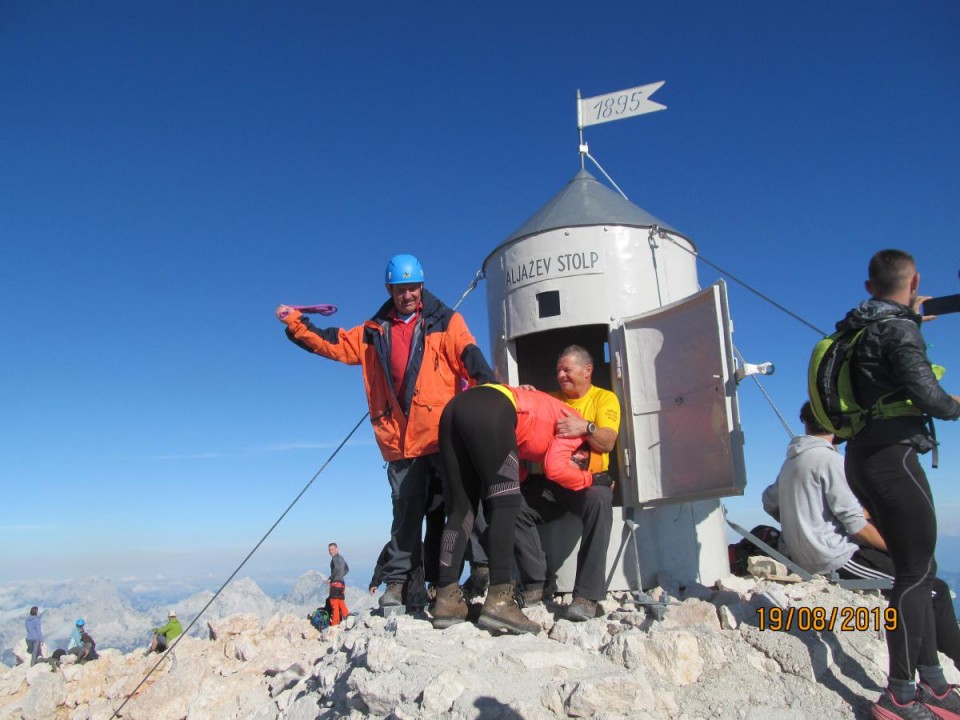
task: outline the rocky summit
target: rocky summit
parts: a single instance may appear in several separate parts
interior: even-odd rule
[[[547,603],[523,610],[543,627],[539,635],[495,636],[469,622],[434,631],[427,616],[382,617],[366,609],[335,628],[319,633],[301,616],[283,612],[264,619],[255,613],[241,613],[208,622],[208,638],[184,637],[166,657],[105,649],[98,660],[87,663],[0,668],[0,720],[108,720],[115,715],[130,720],[243,720],[342,718],[496,718],[534,720],[551,718],[670,719],[722,718],[760,720],[865,718],[885,679],[886,651],[882,636],[884,601],[875,594],[856,594],[819,581],[794,583],[731,577],[710,588],[694,584],[685,587],[663,576],[651,595],[667,606],[662,617],[636,605],[629,593],[612,594],[599,605],[603,615],[580,624],[561,619],[563,606]],[[960,679],[950,660],[942,659],[951,683]],[[805,627],[831,622],[835,627],[819,631]],[[159,660],[156,671],[133,692]]]

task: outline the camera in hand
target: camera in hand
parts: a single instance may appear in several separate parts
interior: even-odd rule
[[[928,299],[923,304],[923,315],[939,315],[960,312],[960,293],[952,295]]]

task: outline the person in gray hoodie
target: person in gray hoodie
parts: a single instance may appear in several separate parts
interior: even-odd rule
[[[787,457],[775,482],[764,490],[762,500],[765,511],[781,523],[780,550],[809,572],[825,575],[834,572],[845,578],[876,578],[894,580],[894,564],[884,540],[851,490],[845,477],[844,460],[833,444],[835,437],[815,419],[810,403],[806,402],[801,408],[800,417],[806,434],[792,438],[787,450]],[[953,660],[956,667],[960,670],[960,632],[948,585],[938,577],[933,577],[931,584],[936,649]]]
[[[878,562],[871,550],[886,551],[886,544],[877,529],[868,520],[862,507],[845,480],[844,460],[833,445],[834,436],[821,426],[814,416],[810,403],[806,402],[801,408],[800,417],[806,434],[794,437],[788,446],[786,459],[775,482],[762,493],[763,509],[781,523],[780,550],[809,572],[825,575],[835,571],[845,577],[880,577],[879,573],[871,572]]]

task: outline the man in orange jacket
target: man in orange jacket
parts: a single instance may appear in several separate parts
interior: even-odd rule
[[[462,317],[424,289],[424,270],[415,256],[395,255],[386,266],[385,283],[390,298],[365,324],[349,329],[335,328],[317,329],[298,311],[284,304],[277,308],[276,315],[285,324],[288,338],[304,349],[330,359],[362,367],[371,423],[386,466],[394,509],[388,557],[381,574],[388,588],[379,600],[381,607],[403,605],[403,586],[422,561],[422,530],[431,479],[442,473],[438,452],[438,425],[443,408],[465,383],[494,382],[494,375]]]

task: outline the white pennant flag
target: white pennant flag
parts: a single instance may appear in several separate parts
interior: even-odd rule
[[[588,126],[608,122],[666,109],[665,105],[654,102],[649,99],[654,92],[664,85],[664,81],[649,84],[589,98],[581,98],[578,103],[578,127],[582,128]]]

